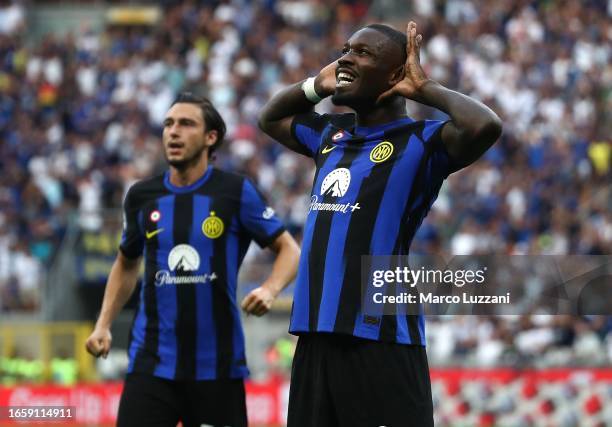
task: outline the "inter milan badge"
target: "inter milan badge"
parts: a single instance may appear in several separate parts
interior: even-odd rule
[[[383,141],[374,147],[370,153],[370,160],[375,163],[379,163],[383,162],[389,158],[392,154],[394,150],[394,146],[388,141]]]
[[[224,229],[224,225],[222,220],[218,217],[216,215],[214,211],[210,211],[210,216],[205,219],[202,224],[202,231],[204,235],[211,239],[215,239],[222,235]]]
[[[344,133],[341,131],[338,132],[332,136],[332,140],[335,141],[339,140],[340,139],[344,136]]]
[[[155,223],[159,221],[161,218],[161,213],[157,210],[155,210],[150,213],[150,220]]]

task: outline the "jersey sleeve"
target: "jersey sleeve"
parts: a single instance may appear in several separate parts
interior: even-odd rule
[[[243,184],[240,209],[240,221],[243,226],[260,247],[265,247],[272,243],[277,237],[285,231],[284,225],[276,215],[273,208],[268,205],[263,196],[249,179],[245,179]]]
[[[140,209],[136,199],[134,187],[131,187],[127,193],[123,205],[123,229],[120,247],[119,247],[124,256],[131,259],[135,259],[142,255],[144,246],[144,238],[139,223]]]
[[[448,121],[426,120],[422,134],[427,151],[429,152],[427,169],[429,181],[442,181],[447,178],[450,174],[457,171],[461,168],[449,155],[442,141],[441,135],[443,127]]]
[[[323,132],[329,123],[330,119],[328,114],[320,115],[314,112],[296,115],[293,119],[291,129],[293,138],[302,146],[304,147],[310,157],[314,157],[318,150],[322,142]]]

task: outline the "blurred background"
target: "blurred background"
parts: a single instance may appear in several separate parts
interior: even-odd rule
[[[109,1],[34,1],[0,0],[0,406],[60,404],[75,406],[79,425],[112,425],[127,363],[126,344],[136,301],[132,300],[114,324],[114,347],[108,359],[96,361],[85,354],[84,343],[93,326],[120,237],[122,199],[131,183],[165,170],[160,138],[162,118],[178,91],[187,90],[210,97],[228,124],[227,141],[214,160],[217,167],[245,173],[254,179],[298,240],[305,220],[314,168],[310,160],[282,148],[259,131],[255,122],[262,105],[279,89],[313,75],[339,56],[342,45],[360,27],[371,22],[386,22],[403,31],[408,20],[415,19],[424,38],[421,61],[430,78],[487,103],[504,121],[504,132],[498,143],[476,164],[450,177],[416,237],[412,251],[450,255],[610,255],[612,251],[612,64],[612,0],[531,1],[437,0],[261,0],[129,2]],[[555,316],[539,311],[536,303],[527,314],[510,316],[438,316],[428,319],[427,330],[436,419],[438,426],[612,426],[612,316]],[[253,426],[281,426],[285,418],[289,374],[295,341],[287,332],[292,288],[286,290],[267,317],[243,319],[252,378],[248,386],[248,410]],[[241,271],[239,294],[244,295],[259,284],[269,270],[271,255],[252,245]],[[442,113],[408,101],[409,115],[416,119],[445,119]],[[326,100],[316,107],[321,113],[335,110]]]

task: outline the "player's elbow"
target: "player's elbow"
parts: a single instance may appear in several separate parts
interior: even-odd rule
[[[269,135],[271,131],[271,121],[266,117],[265,112],[262,112],[258,119],[258,126],[261,131]]]
[[[496,142],[501,135],[503,127],[501,120],[495,113],[493,113],[471,130],[470,135],[466,135],[467,138],[480,147],[482,152],[486,151],[490,147]]]
[[[485,127],[485,130],[487,134],[491,139],[493,143],[497,141],[501,135],[503,130],[503,124],[500,118],[495,114],[487,124]]]
[[[277,238],[272,247],[275,251],[279,253],[283,252],[292,258],[296,258],[299,259],[300,253],[300,248],[298,244],[292,236],[288,231],[285,231]]]

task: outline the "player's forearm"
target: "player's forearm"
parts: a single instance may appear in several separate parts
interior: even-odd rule
[[[313,110],[314,104],[307,99],[301,87],[302,82],[298,82],[282,90],[270,99],[263,108],[259,118],[259,124],[261,129],[267,133],[274,124],[295,115],[308,112]]]
[[[286,233],[288,238],[283,239],[281,243],[270,275],[262,285],[262,287],[268,288],[275,298],[295,277],[297,270],[300,254],[300,249],[294,239]]]
[[[128,301],[134,290],[138,279],[140,259],[134,260],[128,260],[127,258],[119,259],[123,255],[119,255],[112,267],[106,286],[101,312],[96,324],[96,327],[109,328],[119,312]]]
[[[484,144],[489,143],[490,146],[497,138],[501,130],[501,121],[494,111],[481,102],[455,91],[449,89],[434,81],[430,80],[422,86],[420,91],[419,102],[436,108],[448,114],[459,131],[463,134],[461,139],[473,140],[477,140]]]

